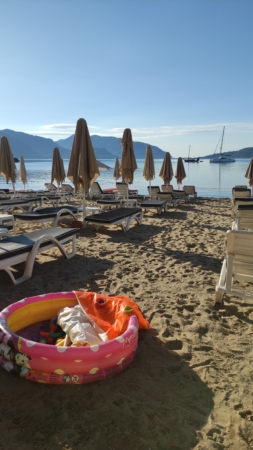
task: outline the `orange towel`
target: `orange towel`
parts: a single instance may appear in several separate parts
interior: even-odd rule
[[[75,291],[76,296],[79,303],[83,309],[106,333],[109,339],[112,339],[123,333],[127,328],[130,315],[136,315],[139,321],[139,325],[140,329],[149,329],[151,324],[144,318],[137,305],[133,300],[126,296],[121,296],[111,297],[91,292]]]

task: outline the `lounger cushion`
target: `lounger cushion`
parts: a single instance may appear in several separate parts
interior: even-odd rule
[[[252,210],[253,212],[253,205],[238,205],[237,208],[239,210]]]
[[[121,204],[121,201],[119,200],[112,200],[108,199],[106,200],[97,200],[96,203],[98,204],[107,205],[105,204],[114,205]]]
[[[130,216],[138,213],[142,211],[141,208],[117,208],[119,209],[114,209],[107,212],[100,213],[88,216],[84,220],[88,222],[101,223],[106,223],[110,224]]]
[[[20,235],[6,238],[0,240],[0,261],[15,256],[31,251],[33,246],[39,238],[46,235],[55,237],[59,242],[66,238],[74,235],[80,233],[80,229],[76,228],[67,228],[65,229],[53,227]],[[47,246],[50,241],[46,241],[40,246],[42,247]]]
[[[147,201],[143,203],[142,202],[140,206],[144,208],[158,208],[166,204],[166,201],[155,201],[149,200],[151,201]]]
[[[67,209],[74,213],[75,214],[77,214],[78,210],[76,207],[67,205],[63,205],[65,206],[57,207],[53,207],[45,208],[38,210],[25,213],[13,214],[14,218],[16,219],[20,219],[24,221],[34,221],[38,220],[38,222],[41,218],[46,219],[55,218],[58,212],[62,210],[63,209]],[[68,215],[68,212],[65,212],[61,215]]]

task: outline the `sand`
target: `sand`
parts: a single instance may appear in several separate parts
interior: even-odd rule
[[[77,255],[67,262],[56,249],[40,255],[35,264],[32,279],[15,287],[4,272],[0,271],[0,309],[27,296],[60,291],[87,290],[113,295],[125,294],[135,300],[152,326],[152,330],[139,332],[139,346],[134,362],[124,371],[118,375],[93,384],[70,386],[43,385],[26,381],[0,368],[0,449],[9,450],[166,450],[253,449],[253,408],[251,390],[253,375],[253,351],[251,346],[253,317],[253,303],[226,296],[223,307],[214,307],[214,292],[225,253],[225,234],[230,225],[230,199],[199,199],[159,216],[150,212],[145,214],[142,226],[133,225],[126,234],[120,229],[100,229],[95,231],[90,227],[83,230],[77,244]]]

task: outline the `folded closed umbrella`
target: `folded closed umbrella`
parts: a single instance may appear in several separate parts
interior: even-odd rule
[[[0,146],[0,171],[1,175],[5,178],[7,185],[9,182],[10,179],[13,185],[13,189],[15,190],[16,176],[16,168],[13,156],[7,137],[3,136],[1,137]]]
[[[18,176],[19,178],[22,182],[24,186],[24,190],[25,189],[25,185],[27,182],[27,173],[24,161],[24,157],[22,155],[20,158],[19,174]]]
[[[245,174],[245,176],[248,180],[249,182],[249,186],[251,186],[251,196],[253,196],[253,157],[252,157],[249,164]]]
[[[83,202],[85,209],[85,196],[92,184],[100,174],[98,166],[86,121],[82,117],[77,121],[74,139],[71,152],[67,175],[69,179],[74,183],[76,193],[82,185],[84,193]]]
[[[113,175],[114,179],[118,180],[121,176],[120,166],[118,157],[116,157],[115,162],[114,171]]]
[[[60,152],[58,147],[55,147],[53,151],[52,167],[51,176],[51,182],[52,184],[55,179],[57,181],[58,187],[64,181],[66,176],[64,166],[63,161],[61,157]]]
[[[155,177],[155,168],[153,154],[152,149],[150,145],[148,145],[146,149],[146,153],[144,165],[143,174],[144,178],[148,181],[149,181],[149,185],[150,199],[151,197],[151,179],[152,181]]]
[[[122,181],[126,183],[133,184],[134,172],[137,168],[137,165],[134,152],[133,146],[132,135],[131,130],[127,128],[127,129],[124,130],[123,135],[121,142],[122,148],[121,169]],[[128,201],[128,189],[127,191],[127,203]]]
[[[168,152],[166,152],[161,169],[159,175],[163,180],[165,185],[169,185],[173,177],[173,171],[170,153]]]
[[[177,178],[178,188],[180,184],[182,184],[183,179],[186,178],[186,175],[182,158],[180,157],[179,156],[177,163],[177,165],[175,175],[176,180]]]

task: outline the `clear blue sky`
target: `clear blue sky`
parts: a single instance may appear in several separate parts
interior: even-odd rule
[[[253,59],[252,55],[253,37],[253,0],[0,0],[0,53],[1,57],[0,78],[0,129],[8,128],[58,140],[74,133],[76,121],[81,117],[86,119],[91,134],[95,134],[121,137],[125,128],[131,128],[134,140],[156,145],[175,156],[186,156],[191,145],[191,156],[204,155],[214,152],[225,124],[224,152],[253,146]]]

